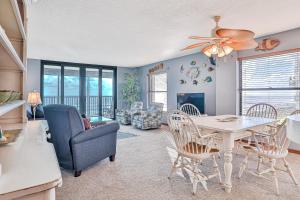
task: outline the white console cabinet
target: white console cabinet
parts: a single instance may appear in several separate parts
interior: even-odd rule
[[[55,200],[55,188],[62,185],[62,180],[61,173],[53,145],[46,141],[46,137],[45,126],[43,125],[43,121],[29,121],[28,123],[16,125],[4,125],[3,128],[7,130],[12,129],[18,129],[22,128],[22,132],[14,143],[3,146],[0,147],[0,162],[2,165],[2,174],[0,177],[0,200],[12,199],[33,200]]]

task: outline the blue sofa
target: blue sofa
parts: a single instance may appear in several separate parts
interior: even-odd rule
[[[116,152],[116,145],[117,133],[119,129],[119,124],[116,122],[109,123],[89,130],[85,130],[82,119],[77,109],[73,106],[61,105],[49,105],[44,107],[45,120],[47,120],[51,137],[50,142],[53,143],[60,166],[66,169],[74,170],[74,177],[80,176],[82,170],[105,158],[109,157],[110,161],[114,161]]]

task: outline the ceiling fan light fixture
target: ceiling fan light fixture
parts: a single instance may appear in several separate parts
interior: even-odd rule
[[[224,50],[222,49],[224,48],[219,48],[218,51],[217,56],[220,57],[224,57],[226,54]]]
[[[207,50],[202,51],[206,56],[211,57],[213,55],[211,54],[209,49],[205,49]]]
[[[218,54],[218,49],[217,45],[214,44],[210,46],[209,50],[211,54]]]
[[[233,48],[229,46],[225,45],[227,46],[223,46],[223,50],[227,56],[228,55],[233,51]]]

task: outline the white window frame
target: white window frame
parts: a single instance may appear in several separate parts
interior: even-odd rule
[[[167,111],[168,106],[167,104],[168,100],[168,96],[167,91],[168,93],[168,75],[166,71],[161,71],[163,72],[153,73],[148,75],[148,105],[152,103],[155,103],[153,102],[152,101],[152,95],[155,93],[166,93],[166,105],[164,105],[163,111]],[[153,84],[152,83],[152,76],[159,75],[161,74],[166,74],[166,80],[167,90],[165,91],[154,91],[152,88]]]
[[[237,72],[238,74],[238,83],[239,87],[238,92],[238,100],[237,102],[238,112],[239,110],[238,114],[242,115],[243,109],[243,101],[242,92],[245,91],[299,91],[300,93],[300,87],[279,87],[271,88],[273,87],[267,88],[258,88],[260,87],[254,88],[243,88],[243,80],[242,75],[243,77],[242,70],[242,61],[250,59],[256,59],[264,57],[280,56],[280,55],[284,56],[284,55],[292,53],[300,53],[300,48],[296,48],[298,49],[293,49],[275,52],[262,54],[258,55],[243,57],[238,59],[238,68],[239,68]],[[298,56],[298,66],[300,61],[300,60]],[[300,107],[300,102],[298,102],[298,103]],[[261,102],[256,102],[259,103],[263,103]]]

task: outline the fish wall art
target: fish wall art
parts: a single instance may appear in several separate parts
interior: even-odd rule
[[[178,81],[180,82],[178,83],[182,84],[186,84],[187,82],[184,80],[182,79]]]
[[[190,69],[186,72],[186,76],[190,78],[191,80],[196,79],[199,77],[200,73],[200,71],[198,67],[193,67],[189,68]]]
[[[271,50],[277,47],[280,43],[281,42],[277,39],[267,38],[265,39],[260,42],[259,41],[258,47],[255,48],[256,51],[264,51]]]

